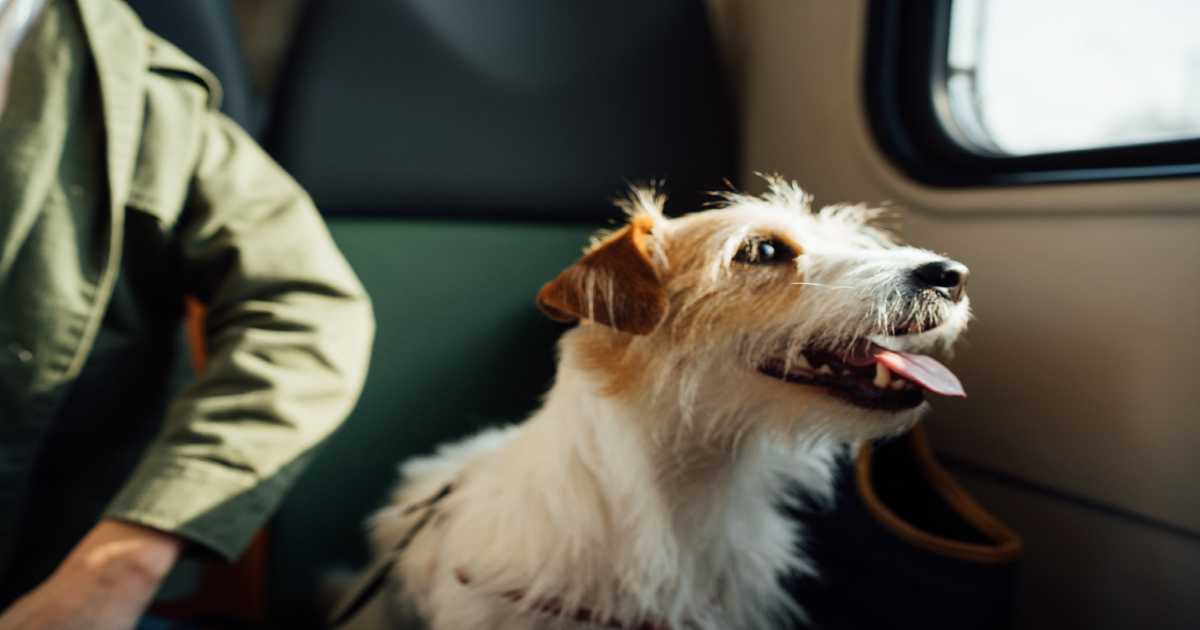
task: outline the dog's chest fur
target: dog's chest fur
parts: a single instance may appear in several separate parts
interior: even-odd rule
[[[595,376],[574,366],[567,343],[567,353],[543,408],[522,425],[485,432],[404,466],[405,484],[397,491],[394,503],[371,520],[373,537],[380,550],[390,548],[412,522],[401,510],[452,482],[456,490],[438,508],[438,517],[413,541],[396,570],[399,602],[416,608],[435,630],[590,627],[565,620],[581,610],[632,629],[649,620],[664,628],[779,628],[775,615],[787,613],[792,605],[777,576],[786,571],[814,572],[797,550],[801,531],[779,509],[789,487],[798,487],[816,501],[829,498],[835,444],[823,442],[785,448],[763,436],[748,434],[731,452],[707,453],[701,445],[662,444],[648,425],[682,420],[654,416],[678,412],[669,406],[604,396]],[[564,612],[563,616],[529,610],[552,602]]]

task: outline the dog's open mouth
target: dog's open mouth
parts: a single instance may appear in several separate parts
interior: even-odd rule
[[[951,371],[935,359],[926,355],[890,350],[874,344],[870,344],[864,348],[844,355],[822,350],[806,349],[789,363],[782,359],[773,359],[759,366],[760,373],[792,383],[821,386],[840,398],[860,407],[884,410],[903,410],[918,406],[923,400],[926,391],[940,395],[966,397],[961,383]]]

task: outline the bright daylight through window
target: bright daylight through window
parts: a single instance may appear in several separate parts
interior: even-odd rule
[[[1200,0],[953,0],[946,77],[947,101],[942,116],[946,130],[968,149],[987,155],[1022,155],[1200,138]]]

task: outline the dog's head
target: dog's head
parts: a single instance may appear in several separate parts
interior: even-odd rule
[[[605,371],[610,391],[679,401],[687,417],[717,417],[709,430],[724,433],[768,424],[794,432],[810,428],[847,440],[861,439],[903,429],[920,417],[926,394],[963,395],[957,380],[934,356],[947,354],[970,318],[966,266],[928,251],[903,246],[877,224],[882,212],[860,206],[834,206],[813,212],[809,197],[793,184],[769,177],[770,191],[761,198],[727,193],[719,207],[669,220],[662,213],[663,198],[648,190],[637,190],[622,204],[631,218],[626,226],[596,241],[579,261],[543,287],[537,298],[540,308],[554,319],[584,321],[573,344],[566,344],[564,357],[583,369]]]

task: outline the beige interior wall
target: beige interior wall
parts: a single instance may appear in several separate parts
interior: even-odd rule
[[[977,317],[953,366],[971,394],[966,401],[937,401],[931,425],[938,450],[989,468],[1178,526],[1176,532],[1144,526],[1104,511],[1071,509],[1042,496],[1012,488],[993,493],[1000,515],[1027,528],[1022,532],[1031,543],[1026,569],[1042,591],[1056,580],[1076,580],[1066,594],[1025,591],[1025,612],[1061,609],[1068,620],[1070,608],[1113,607],[1107,627],[1121,627],[1114,612],[1136,584],[1120,580],[1124,563],[1145,561],[1162,584],[1193,577],[1200,540],[1200,327],[1200,183],[1197,179],[949,191],[926,188],[904,178],[877,152],[861,107],[866,0],[719,0],[712,3],[740,93],[745,139],[745,182],[753,171],[776,171],[799,181],[822,201],[890,201],[909,208],[904,235],[909,241],[959,258],[972,268],[970,293]],[[1199,599],[1180,597],[1171,603],[1169,619],[1200,622]],[[1082,527],[1095,554],[1045,554],[1048,549],[1077,547]],[[1146,557],[1123,548],[1154,548],[1165,537],[1167,547],[1189,550]]]
[[[991,510],[1002,515],[1009,525],[1022,533],[1025,541],[1025,559],[1021,565],[1014,630],[1193,630],[1200,626],[1200,607],[1195,600],[1196,585],[1200,583],[1200,547],[1195,538],[1141,526],[1124,519],[1099,517],[1091,510],[1039,494],[1024,493],[1008,485],[988,480],[964,477],[972,494]]]

